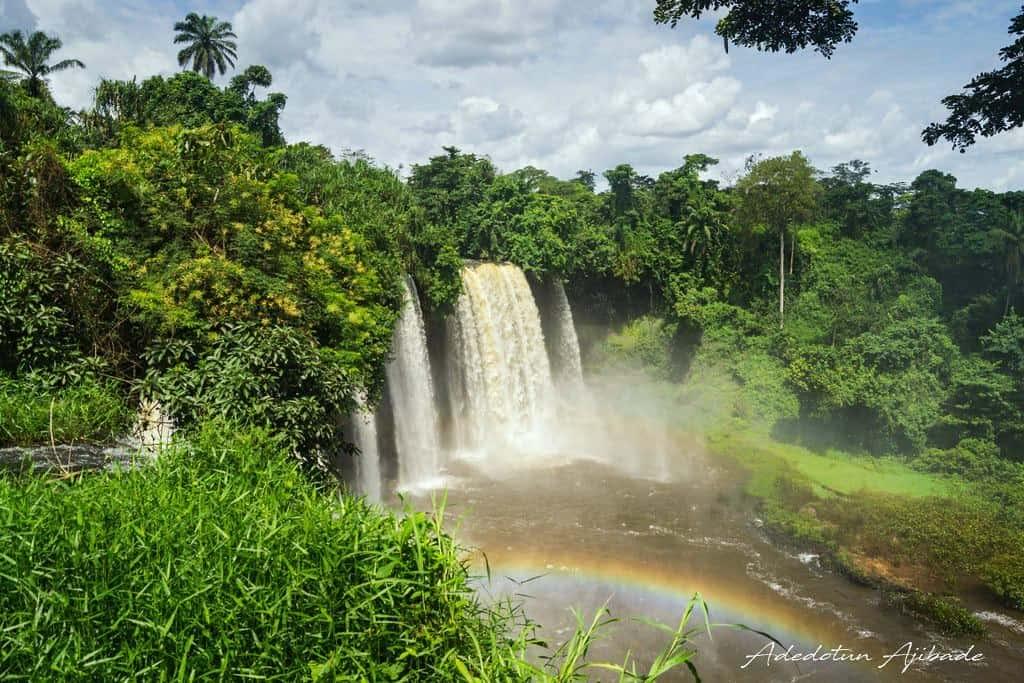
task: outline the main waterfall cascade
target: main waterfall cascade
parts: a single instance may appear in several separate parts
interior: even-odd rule
[[[447,323],[446,364],[453,442],[458,451],[467,452],[498,441],[525,440],[534,435],[555,406],[555,391],[538,309],[525,276],[518,267],[507,264],[482,263],[466,266],[461,273],[463,290]]]
[[[406,276],[403,281],[405,300],[402,313],[394,331],[392,357],[386,368],[387,389],[393,410],[393,433],[398,462],[398,484],[400,488],[420,486],[439,476],[442,467],[439,425],[423,315],[415,285],[411,277]]]
[[[407,276],[403,281],[405,301],[393,335],[392,357],[386,368],[385,400],[377,410],[364,405],[351,416],[352,439],[360,452],[354,471],[358,490],[372,500],[381,501],[387,484],[406,490],[434,487],[445,472],[445,452],[483,457],[501,452],[542,453],[557,449],[556,442],[563,441],[557,421],[567,401],[558,402],[560,392],[576,401],[583,386],[579,347],[569,303],[560,281],[538,283],[544,318],[524,273],[515,265],[482,263],[466,265],[461,272],[462,292],[443,326],[443,350],[434,360],[444,365],[433,375],[428,350],[426,326],[414,282]],[[446,440],[441,438],[442,413],[445,413]],[[442,382],[441,392],[435,389],[433,377]],[[452,448],[442,448],[442,440]]]

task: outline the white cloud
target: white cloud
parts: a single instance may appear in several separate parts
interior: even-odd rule
[[[231,10],[209,6],[204,11],[232,21],[239,36],[239,65],[264,64],[274,73],[274,87],[289,96],[282,122],[288,137],[343,148],[363,149],[390,166],[422,162],[448,144],[491,156],[502,169],[530,163],[567,177],[581,167],[601,171],[626,161],[648,174],[678,166],[686,153],[703,152],[721,158],[720,175],[732,177],[749,154],[781,154],[801,148],[820,169],[857,157],[873,163],[880,180],[909,179],[935,165],[955,173],[966,185],[987,184],[1004,189],[1024,183],[1024,168],[1015,160],[1024,145],[1024,132],[982,141],[965,156],[920,143],[920,129],[945,113],[939,102],[986,65],[995,65],[994,51],[1007,42],[1006,27],[1014,9],[1010,0],[906,0],[878,3],[863,14],[860,35],[828,61],[815,54],[767,55],[735,47],[728,56],[712,32],[714,21],[684,22],[676,31],[651,22],[652,3],[606,0],[583,4],[569,0],[233,0]],[[40,19],[40,28],[59,34],[66,44],[59,57],[80,57],[89,69],[55,75],[51,82],[58,101],[77,108],[87,105],[99,76],[125,78],[177,71],[171,26],[186,11],[179,3],[163,0],[144,6],[124,0],[0,0],[3,21]]]
[[[638,59],[644,73],[645,86],[648,93],[661,95],[677,93],[691,85],[705,80],[709,75],[728,69],[730,60],[719,44],[715,44],[704,36],[696,36],[687,44],[671,44],[641,54]]]
[[[502,140],[521,133],[526,127],[525,116],[519,111],[502,105],[488,97],[472,96],[460,101],[458,113],[455,118],[455,133],[462,139],[469,143],[480,143]]]
[[[652,100],[638,99],[632,106],[632,115],[627,123],[633,132],[639,135],[674,137],[688,136],[706,129],[726,114],[735,101],[742,87],[738,80],[731,78],[716,78],[711,81],[694,83],[681,92],[669,98],[660,98]]]
[[[577,8],[564,0],[418,0],[412,16],[412,28],[418,49],[418,61],[429,66],[463,68],[491,64],[517,64],[540,55],[548,45],[547,39],[558,31]]]
[[[35,29],[37,24],[37,17],[26,4],[24,0],[0,0],[0,33],[12,30],[21,30],[26,33]]]

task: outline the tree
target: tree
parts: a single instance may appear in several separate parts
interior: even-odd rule
[[[232,38],[237,38],[229,22],[218,21],[216,17],[205,15],[200,16],[191,11],[184,20],[175,24],[174,29],[177,33],[174,40],[175,44],[184,43],[189,44],[177,54],[179,66],[185,67],[191,60],[191,70],[201,73],[211,80],[218,71],[222,76],[226,71],[228,66],[234,67],[237,45]]]
[[[762,228],[779,235],[779,301],[780,327],[784,325],[785,303],[785,245],[786,235],[794,224],[811,220],[817,210],[819,189],[814,177],[815,171],[801,152],[797,151],[786,157],[768,158],[753,164],[746,175],[736,184],[736,192],[739,198],[738,215],[740,222],[750,228]]]
[[[892,222],[895,196],[898,188],[892,185],[879,186],[867,181],[872,172],[869,163],[859,160],[853,160],[833,167],[829,176],[822,178],[820,182],[824,192],[822,202],[825,215],[836,222],[846,236],[859,238],[871,231],[887,226]]]
[[[858,0],[657,0],[654,16],[655,22],[675,26],[685,17],[699,19],[706,14],[726,9],[728,13],[718,21],[715,32],[723,38],[726,52],[730,42],[765,51],[790,53],[811,46],[829,59],[839,43],[852,41],[858,28],[849,6]],[[1006,63],[1002,68],[980,74],[966,85],[963,93],[946,97],[941,101],[951,113],[944,123],[933,123],[922,132],[922,139],[930,146],[944,138],[962,153],[975,142],[978,135],[989,137],[1024,125],[1024,6],[1012,20],[1008,32],[1019,37],[1012,44],[1000,50],[1000,59]]]
[[[1021,277],[1022,256],[1024,258],[1024,214],[1018,212],[1010,213],[1000,227],[991,229],[992,236],[1003,246],[1004,267],[1007,279],[1007,293],[1004,311],[1004,316],[1009,313],[1014,290]]]
[[[84,63],[77,59],[66,59],[53,64],[48,63],[51,56],[63,46],[59,38],[49,36],[40,31],[33,32],[26,41],[20,29],[0,35],[0,52],[3,56],[5,65],[16,68],[17,72],[2,71],[6,78],[20,79],[29,94],[35,97],[41,97],[46,91],[46,78],[51,74],[73,68],[85,68]]]
[[[777,52],[784,49],[788,54],[811,45],[826,58],[830,58],[837,44],[851,41],[858,28],[849,6],[858,0],[657,0],[654,18],[657,23],[668,23],[674,28],[685,15],[699,20],[704,14],[727,9],[727,14],[719,20],[715,30],[723,39],[727,51],[730,42],[764,51]]]
[[[963,93],[946,97],[941,101],[951,113],[944,123],[933,123],[923,131],[922,138],[930,146],[944,138],[962,153],[975,142],[977,136],[989,137],[1024,125],[1024,6],[1020,13],[1012,19],[1008,33],[1019,36],[1011,45],[1000,50],[1000,60],[1006,63],[1002,68],[979,74],[965,86]]]
[[[573,180],[573,181],[587,188],[590,192],[594,192],[596,187],[596,174],[591,170],[579,170]]]
[[[717,164],[718,160],[703,154],[686,155],[683,167],[661,174],[656,181],[653,194],[654,209],[660,216],[670,220],[682,239],[682,248],[690,254],[703,255],[727,228],[727,214],[724,194],[719,191],[715,181],[701,181],[700,174]]]
[[[268,87],[272,82],[271,74],[264,66],[253,65],[231,79],[230,85],[222,89],[203,76],[193,72],[180,72],[169,78],[155,76],[142,82],[102,80],[96,90],[93,111],[83,113],[82,121],[94,136],[96,145],[114,144],[118,139],[119,133],[126,125],[143,126],[167,126],[180,124],[190,128],[212,123],[230,122],[242,124],[261,139],[264,146],[278,146],[285,142],[279,126],[279,117],[288,99],[282,93],[268,93],[265,99],[256,98],[256,87]]]

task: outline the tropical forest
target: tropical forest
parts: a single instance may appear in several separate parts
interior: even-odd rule
[[[1024,114],[1024,7],[989,8],[1000,28],[971,72],[933,62],[956,85],[927,102],[898,147],[835,161],[810,128],[761,145],[714,132],[671,134],[731,88],[728,64],[747,64],[776,92],[791,86],[769,72],[792,63],[831,82],[816,98],[842,101],[844,54],[886,39],[877,13],[967,11],[900,0],[885,10],[866,0],[647,0],[635,30],[670,45],[639,57],[650,76],[685,42],[681,68],[719,73],[673,97],[641,102],[621,122],[568,138],[583,151],[598,140],[610,153],[572,156],[550,172],[540,151],[507,154],[508,135],[489,149],[467,117],[516,127],[522,115],[484,97],[466,98],[441,136],[416,127],[333,141],[323,121],[350,114],[315,110],[304,90],[277,91],[317,64],[248,63],[260,40],[252,14],[274,3],[145,3],[159,21],[134,8],[92,9],[117,21],[157,26],[160,46],[119,34],[142,57],[110,75],[91,35],[115,29],[74,20],[75,3],[60,3],[65,20],[22,0],[0,3],[0,503],[0,679],[7,681],[889,681],[1020,681],[1024,675],[1024,183],[1015,173]],[[557,48],[507,41],[491,24],[556,3],[398,3],[371,22],[362,3],[341,3],[359,23],[337,38],[446,47],[409,73],[442,73],[478,47],[491,56],[475,69],[494,69],[510,50]],[[550,74],[557,91],[531,95],[557,113],[582,85],[568,71]],[[616,135],[651,123],[653,147],[618,157]],[[421,157],[380,160],[374,149],[421,149],[403,136],[442,141]],[[403,12],[416,13],[407,35],[371,29]],[[760,101],[742,130],[789,115]],[[293,12],[327,21],[333,4],[299,1]],[[597,97],[593,111],[616,110],[629,88]],[[618,3],[606,2],[593,24],[613,32]],[[259,55],[304,42],[282,29]],[[921,90],[905,89],[891,111],[906,117]],[[589,25],[576,4],[555,35]],[[362,98],[357,59],[343,85]],[[889,126],[889,117],[869,120],[863,141]],[[932,158],[967,170],[967,183]],[[593,34],[594,50],[618,49]]]

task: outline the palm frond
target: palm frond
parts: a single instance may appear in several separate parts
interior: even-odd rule
[[[237,35],[233,31],[232,23],[223,21],[214,26],[213,33],[220,37],[224,37],[237,38]]]
[[[177,57],[179,66],[184,67],[193,56],[197,46],[194,44],[178,52]]]
[[[53,72],[62,71],[71,68],[85,68],[85,64],[77,59],[66,59],[48,67],[47,72]]]

